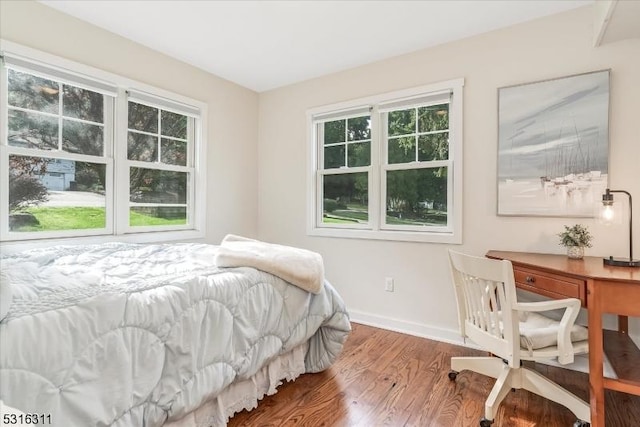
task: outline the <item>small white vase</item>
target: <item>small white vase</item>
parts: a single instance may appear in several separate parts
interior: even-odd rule
[[[583,259],[584,255],[584,247],[580,246],[568,246],[567,249],[567,254],[568,258],[573,259]]]

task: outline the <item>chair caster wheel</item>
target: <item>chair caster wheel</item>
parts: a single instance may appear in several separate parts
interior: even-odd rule
[[[455,381],[457,377],[458,373],[458,372],[452,370],[448,372],[448,377],[451,381]]]
[[[494,422],[493,420],[489,420],[483,417],[483,418],[480,419],[479,426],[482,427],[491,427],[491,426]]]
[[[573,427],[590,427],[590,423],[579,419],[578,420],[577,419],[573,425]]]

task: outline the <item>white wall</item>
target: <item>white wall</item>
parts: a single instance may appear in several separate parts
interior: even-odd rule
[[[53,54],[208,103],[207,198],[208,210],[206,242],[218,243],[227,232],[257,236],[257,152],[258,96],[255,92],[188,65],[92,25],[33,1],[1,1],[0,6],[0,38]]]
[[[259,234],[262,239],[304,247],[321,252],[325,259],[327,277],[339,290],[355,318],[425,335],[456,338],[457,323],[446,255],[450,245],[312,237],[306,235],[305,224],[306,207],[307,139],[305,112],[308,108],[460,77],[465,77],[464,101],[464,244],[455,248],[479,256],[492,249],[562,253],[556,235],[564,225],[580,222],[589,226],[595,236],[595,245],[586,255],[627,255],[627,230],[623,227],[607,232],[591,219],[512,217],[497,217],[496,212],[497,88],[505,86],[597,70],[611,68],[610,161],[610,186],[627,190],[640,199],[640,40],[628,40],[593,48],[593,9],[586,7],[565,13],[297,84],[259,94]],[[636,209],[634,241],[640,256],[640,209]],[[395,293],[384,292],[384,276],[395,277]]]

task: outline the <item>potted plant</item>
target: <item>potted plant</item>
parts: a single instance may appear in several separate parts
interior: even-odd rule
[[[569,258],[578,259],[582,259],[584,255],[584,247],[591,247],[592,236],[587,227],[581,224],[576,224],[572,226],[564,226],[565,230],[557,235],[560,237],[560,245],[561,245],[567,248],[567,254]]]

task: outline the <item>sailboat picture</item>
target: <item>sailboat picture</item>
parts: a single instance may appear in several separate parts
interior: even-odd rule
[[[608,167],[608,137],[609,89],[610,69],[544,81],[500,88],[498,94],[499,143],[498,148],[498,215],[513,215],[576,217],[594,217],[595,207],[607,187]]]

